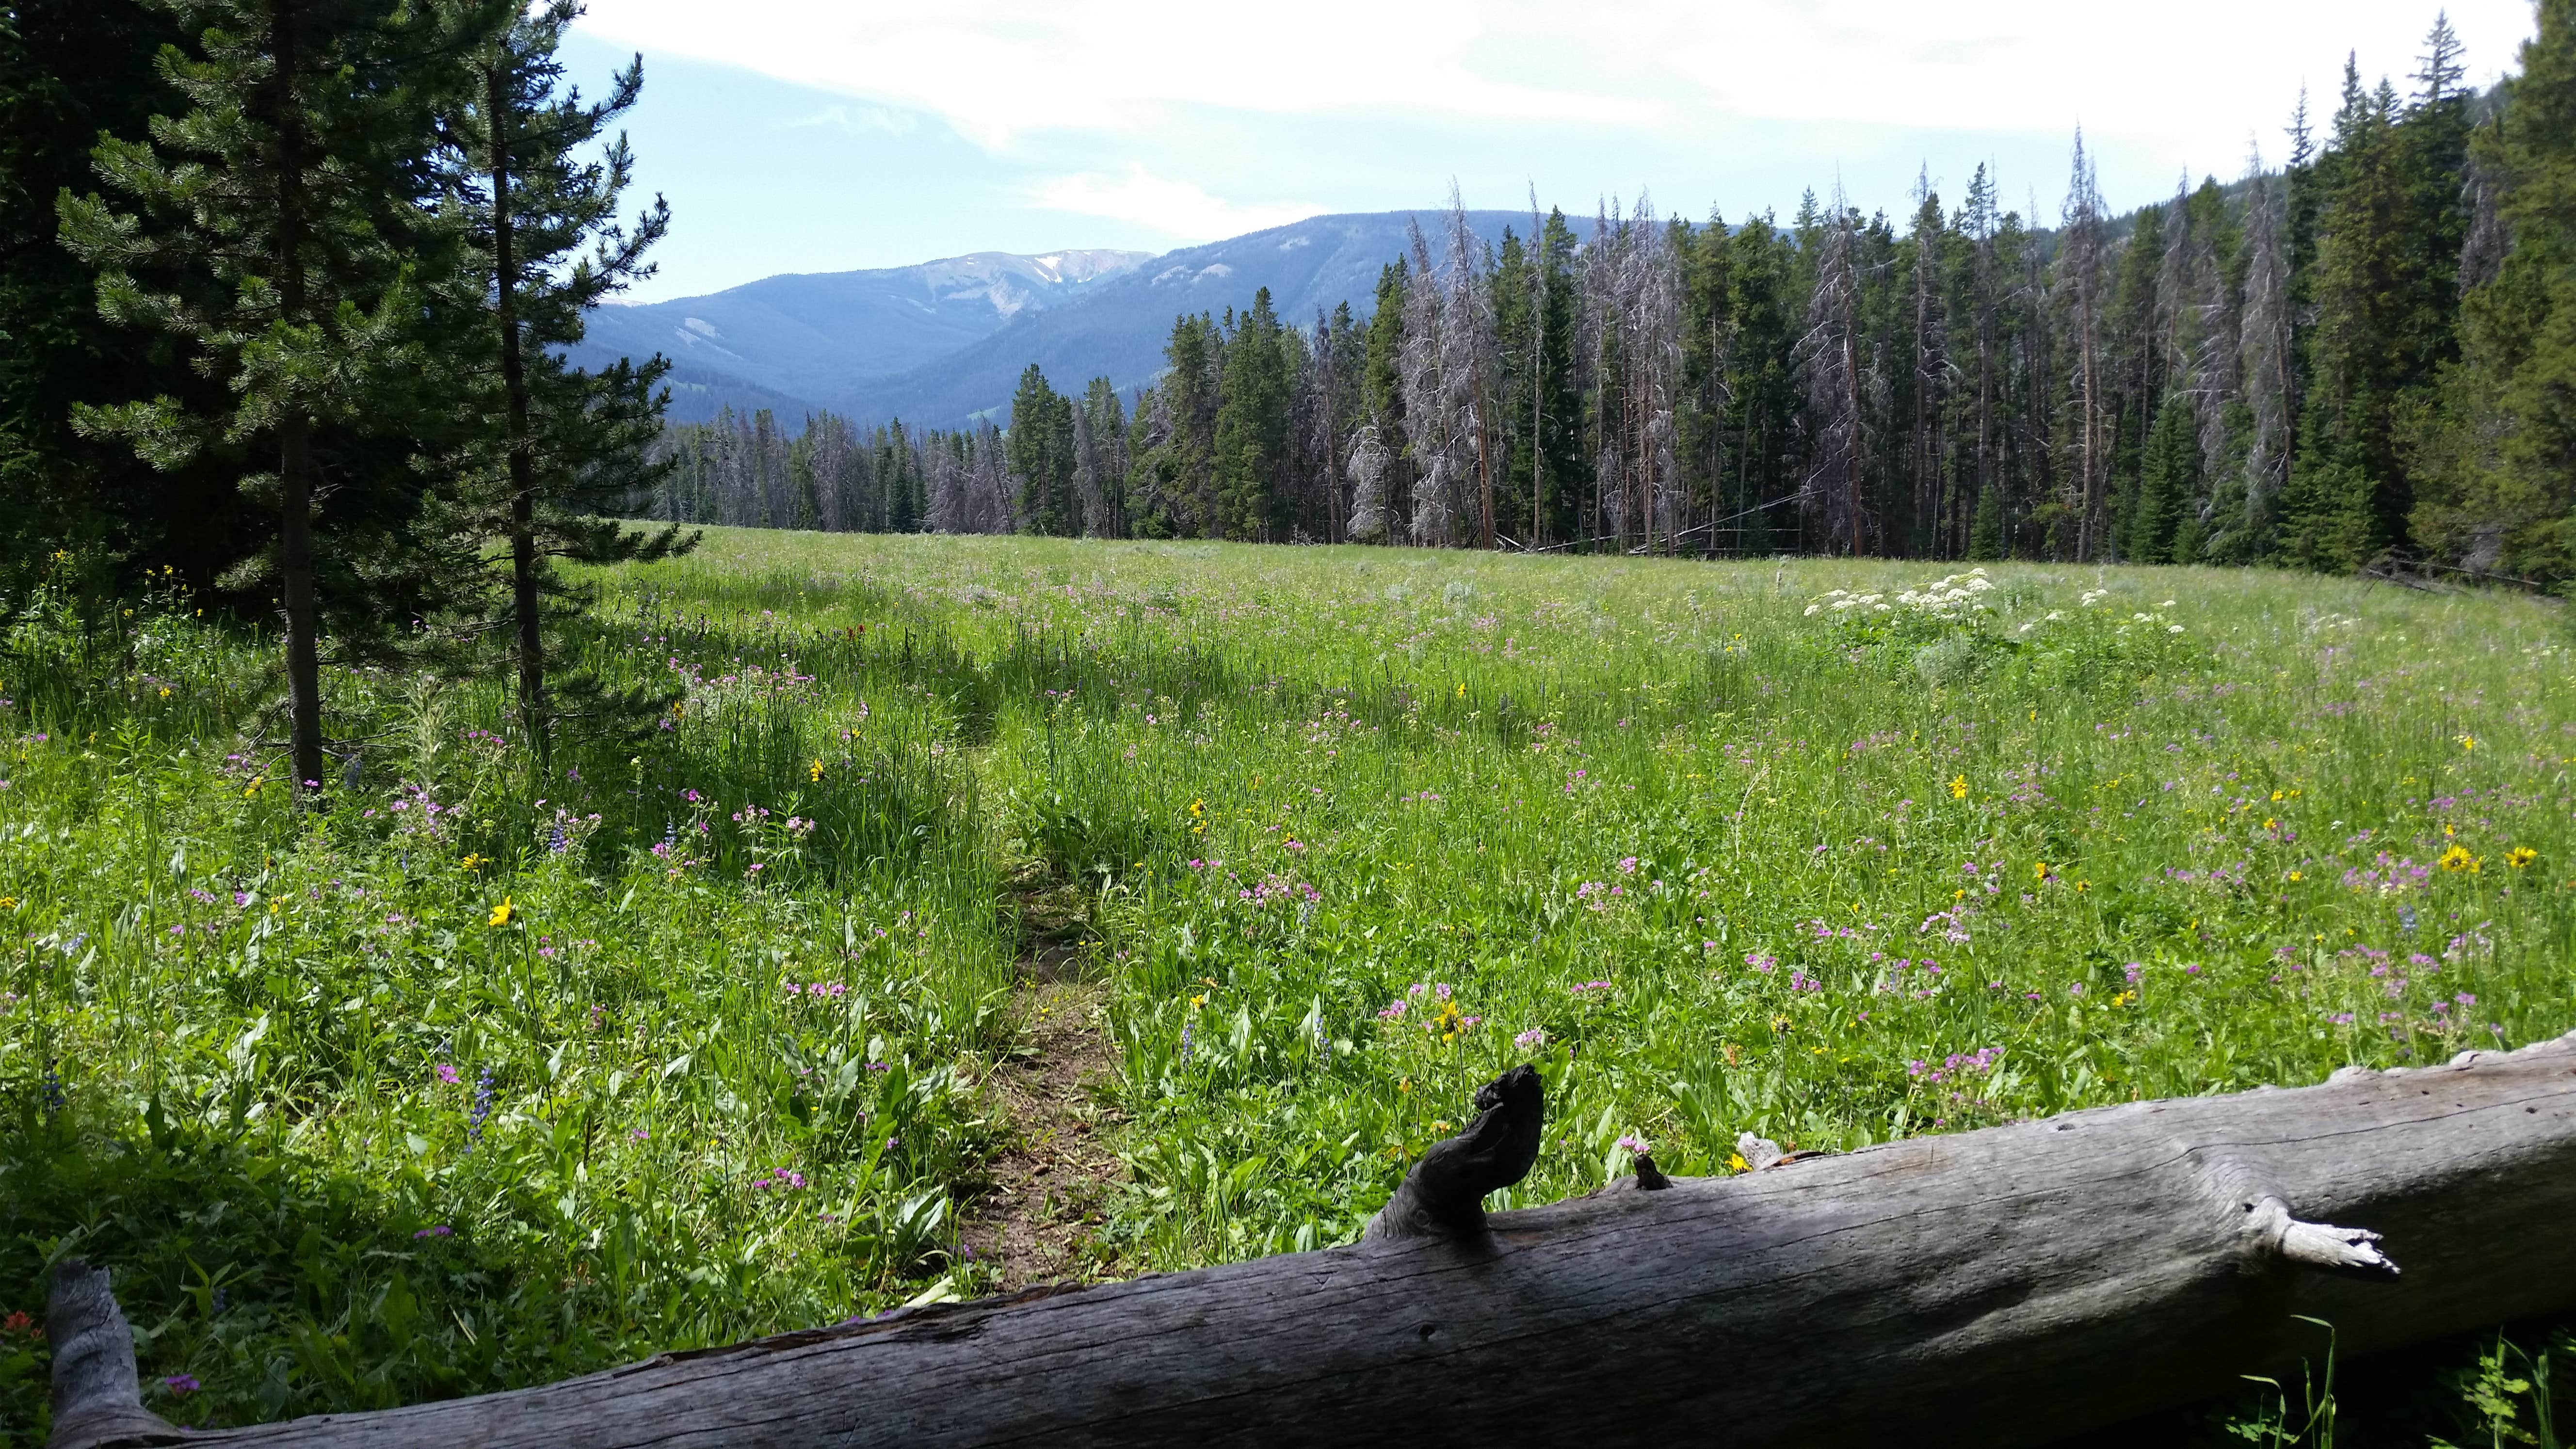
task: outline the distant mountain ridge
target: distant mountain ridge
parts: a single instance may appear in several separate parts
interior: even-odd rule
[[[791,414],[814,408],[872,378],[896,376],[948,355],[1023,317],[1072,302],[1152,260],[1148,252],[1070,249],[1035,255],[983,252],[901,268],[775,276],[707,296],[593,311],[584,342],[570,352],[576,362],[592,366],[658,352],[673,359],[673,415],[682,421],[712,416],[721,406],[772,407]]]
[[[1372,312],[1379,270],[1407,250],[1411,224],[1418,219],[1436,248],[1441,212],[1327,215],[1165,254],[1062,306],[1018,317],[981,339],[896,377],[855,384],[830,398],[831,408],[868,422],[896,418],[944,428],[1005,408],[1021,370],[1034,361],[1060,390],[1078,390],[1094,377],[1107,376],[1123,393],[1153,380],[1164,368],[1163,349],[1177,314],[1247,309],[1264,286],[1281,321],[1301,327],[1344,301],[1361,317]],[[1529,227],[1525,212],[1468,212],[1471,228],[1488,243],[1498,243],[1505,226]]]
[[[1158,256],[1134,252],[1073,250],[1029,256],[985,252],[898,269],[776,276],[708,296],[595,311],[574,359],[588,366],[660,352],[672,358],[673,421],[705,421],[723,407],[775,409],[792,430],[808,411],[829,409],[868,424],[895,419],[945,429],[1004,411],[1022,369],[1035,361],[1060,389],[1075,390],[1103,375],[1124,392],[1149,382],[1163,369],[1162,349],[1176,314],[1246,309],[1265,286],[1282,321],[1300,326],[1345,301],[1361,316],[1371,312],[1379,270],[1406,250],[1415,219],[1435,240],[1442,213],[1427,211],[1327,215]],[[1529,227],[1525,212],[1468,212],[1471,227],[1489,244],[1508,226]]]

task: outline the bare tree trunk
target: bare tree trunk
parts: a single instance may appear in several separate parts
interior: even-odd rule
[[[522,730],[541,772],[550,760],[550,729],[545,707],[545,668],[542,605],[533,515],[535,486],[527,387],[517,302],[514,221],[510,203],[512,102],[507,89],[506,54],[486,67],[496,304],[507,411],[513,606],[517,660],[518,709]]]
[[[297,799],[310,800],[318,793],[325,776],[318,657],[318,607],[312,514],[316,495],[310,414],[290,405],[278,424],[281,489],[279,568],[290,703],[291,759]],[[295,93],[300,41],[296,4],[283,2],[273,11],[273,90],[276,105],[277,261],[279,316],[296,326],[306,321],[307,285],[302,251],[305,226],[305,140]]]
[[[2443,1068],[2344,1071],[2316,1088],[2121,1105],[1957,1135],[1908,1139],[1844,1155],[1790,1154],[1748,1136],[1738,1145],[1756,1170],[1730,1178],[1669,1180],[1651,1164],[1587,1198],[1488,1217],[1481,1197],[1521,1178],[1544,1140],[1539,1079],[1522,1066],[1481,1090],[1467,1131],[1432,1147],[1357,1245],[1084,1289],[1048,1288],[679,1355],[535,1389],[189,1437],[214,1445],[623,1449],[628,1446],[1268,1445],[1581,1443],[1599,1449],[1706,1441],[1731,1445],[2038,1444],[2207,1397],[2326,1347],[2300,1314],[2330,1322],[2347,1359],[2576,1303],[2576,1035],[2511,1053],[2468,1053]],[[85,1449],[142,1425],[123,1320],[76,1260],[55,1281],[56,1449]]]

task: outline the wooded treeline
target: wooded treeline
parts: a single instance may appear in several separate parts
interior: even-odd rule
[[[7,606],[104,610],[146,584],[178,582],[282,624],[280,735],[296,779],[317,793],[335,781],[318,675],[326,656],[514,678],[519,725],[540,764],[556,724],[630,725],[657,701],[619,696],[558,662],[587,597],[555,564],[660,558],[687,545],[675,530],[639,531],[616,516],[660,471],[664,360],[585,371],[563,361],[592,307],[651,271],[643,256],[668,228],[660,199],[623,224],[617,211],[634,159],[613,125],[639,96],[640,61],[586,99],[556,56],[581,6],[572,0],[11,0],[0,9],[0,449],[0,584]]]
[[[1104,378],[1068,397],[1032,366],[1021,381],[1008,432],[928,433],[821,418],[791,442],[766,414],[675,431],[680,468],[649,508],[660,518],[805,526],[1734,554],[1792,551],[1936,558],[2277,564],[2341,572],[2386,561],[2560,581],[2576,574],[2576,4],[2545,0],[2518,75],[2486,96],[2464,89],[2461,47],[2439,19],[2405,87],[2347,68],[2331,115],[2313,123],[2303,96],[2287,124],[2285,165],[2192,185],[2125,218],[2108,215],[2080,136],[2054,225],[2004,203],[2001,181],[1980,167],[1954,200],[1923,180],[1898,216],[1811,194],[1793,217],[1671,219],[1643,201],[1575,223],[1552,211],[1486,245],[1457,206],[1383,270],[1371,313],[1280,319],[1265,290],[1245,310],[1176,319],[1160,381],[1123,401]]]

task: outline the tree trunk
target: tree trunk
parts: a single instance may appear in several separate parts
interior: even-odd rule
[[[190,1439],[247,1446],[836,1446],[1353,1444],[1618,1446],[2041,1443],[2210,1396],[2325,1346],[2303,1314],[2332,1322],[2346,1358],[2576,1303],[2576,1036],[2509,1054],[2467,1054],[2447,1066],[2382,1073],[2348,1069],[2322,1087],[2129,1104],[1839,1155],[1789,1155],[1746,1138],[1756,1170],[1726,1179],[1669,1180],[1641,1159],[1637,1176],[1581,1199],[1486,1217],[1480,1195],[1519,1178],[1539,1149],[1540,1083],[1525,1067],[1487,1086],[1467,1132],[1433,1147],[1359,1244],[1085,1289],[1048,1288],[679,1355],[540,1388],[372,1414],[325,1416]],[[124,1422],[134,1386],[92,1366],[84,1378],[57,1380],[58,1423]],[[93,1311],[106,1297],[62,1293],[54,1341],[118,1344]],[[67,1431],[55,1449],[101,1442]]]
[[[312,511],[315,495],[310,416],[292,401],[279,421],[280,497],[279,571],[290,706],[290,751],[296,799],[309,802],[317,797],[325,777],[318,660],[318,607],[312,537]],[[275,97],[277,218],[274,236],[280,318],[293,326],[306,322],[307,288],[303,259],[305,146],[295,89],[300,58],[296,7],[282,3],[272,15],[273,93]]]
[[[518,312],[510,141],[516,106],[508,88],[510,58],[506,40],[501,53],[488,65],[487,80],[496,317],[500,334],[502,373],[506,396],[513,604],[516,642],[518,704],[522,731],[541,771],[549,760],[549,722],[545,710],[545,670],[542,605],[533,517],[534,483],[529,400]]]

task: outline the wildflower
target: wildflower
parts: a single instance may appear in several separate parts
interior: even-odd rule
[[[2049,866],[2044,861],[2035,862],[2034,869],[2035,877],[2043,883],[2052,878]]]
[[[452,1237],[452,1227],[445,1224],[439,1224],[417,1230],[413,1235],[415,1240]]]
[[[1964,799],[1969,791],[1969,785],[1963,773],[1954,777],[1948,784],[1949,791],[1953,799]]]
[[[2482,862],[2463,846],[2455,843],[2439,857],[2437,863],[2444,871],[2454,873],[2478,873]]]
[[[1750,1165],[1740,1153],[1730,1153],[1726,1163],[1729,1169],[1736,1172],[1750,1171]]]
[[[484,1125],[493,1107],[493,1072],[486,1066],[479,1074],[475,1100],[469,1116],[467,1149],[469,1153],[480,1143]]]
[[[1631,1133],[1622,1135],[1615,1145],[1620,1148],[1635,1154],[1644,1154],[1649,1150],[1647,1141]]]
[[[809,764],[809,781],[817,783],[823,778],[824,770],[823,764],[818,757]]]
[[[493,909],[487,921],[487,926],[498,928],[508,925],[516,914],[513,899],[506,895],[504,901]]]
[[[456,1068],[450,1063],[439,1063],[436,1068],[436,1075],[442,1085],[460,1085],[461,1078]]]
[[[174,1396],[183,1396],[197,1391],[202,1387],[199,1380],[192,1375],[183,1373],[165,1376],[161,1381],[165,1389]]]
[[[2463,734],[2455,738],[2465,752],[2473,751],[2479,742],[2475,736],[2470,734]]]
[[[2511,868],[2518,870],[2526,868],[2537,859],[2538,851],[2526,846],[2519,846],[2512,849],[2506,856],[2506,861]]]
[[[1514,1036],[1514,1044],[1517,1049],[1525,1052],[1543,1049],[1546,1043],[1546,1035],[1543,1029],[1534,1027]]]

